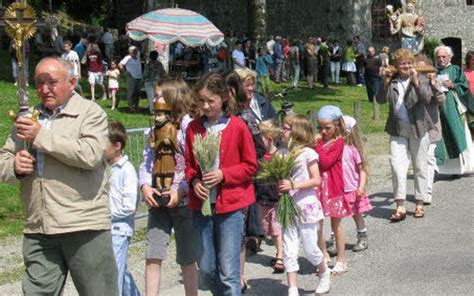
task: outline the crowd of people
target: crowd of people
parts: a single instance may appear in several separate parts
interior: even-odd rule
[[[245,67],[256,70],[262,93],[268,94],[268,79],[270,75],[276,83],[291,81],[293,88],[297,88],[301,76],[307,77],[308,88],[312,89],[315,81],[320,81],[324,88],[328,87],[329,78],[335,84],[341,84],[341,70],[346,73],[348,85],[364,86],[363,64],[366,54],[365,46],[360,40],[360,36],[354,36],[352,41],[348,41],[344,48],[337,39],[331,40],[319,37],[308,36],[305,42],[299,39],[295,39],[291,41],[280,36],[270,36],[268,41],[258,48],[254,48],[250,39],[242,41],[237,39],[231,32],[224,42],[223,47],[228,48],[231,59],[227,65],[232,65],[234,69]],[[223,63],[222,67],[227,66]]]
[[[104,56],[97,42],[83,38],[75,47],[70,40],[63,40],[62,57],[45,57],[35,67],[36,90],[40,100],[39,119],[18,117],[12,132],[0,152],[0,182],[20,182],[22,200],[26,211],[23,250],[26,271],[21,285],[25,294],[61,294],[68,271],[80,295],[141,295],[127,267],[128,248],[134,231],[134,218],[140,189],[149,208],[148,215],[145,278],[145,295],[157,295],[160,289],[161,265],[166,258],[172,231],[175,235],[177,252],[176,261],[181,268],[185,295],[197,295],[198,288],[208,290],[214,295],[241,295],[247,288],[245,265],[247,244],[258,250],[261,237],[270,236],[275,247],[275,257],[269,262],[275,272],[287,274],[288,296],[299,295],[297,282],[299,243],[320,279],[315,289],[317,294],[329,293],[331,286],[331,274],[340,276],[350,270],[345,257],[345,235],[341,220],[352,216],[357,230],[357,241],[352,250],[359,252],[368,249],[368,233],[364,217],[372,208],[367,191],[368,169],[358,122],[333,105],[320,107],[315,124],[303,115],[288,115],[278,127],[276,113],[267,97],[270,76],[277,83],[291,80],[293,87],[298,88],[301,72],[306,76],[309,89],[318,80],[327,88],[330,76],[333,83],[341,83],[340,70],[347,72],[347,83],[367,86],[368,100],[389,104],[389,113],[385,130],[390,136],[389,146],[395,205],[390,220],[397,223],[407,218],[405,205],[408,169],[411,160],[415,183],[415,218],[425,217],[425,206],[432,202],[435,173],[458,175],[474,172],[474,154],[468,114],[474,112],[472,93],[474,86],[474,53],[468,52],[464,71],[450,62],[453,54],[449,47],[441,46],[435,49],[435,63],[420,55],[415,57],[409,49],[398,49],[391,58],[387,47],[377,56],[374,46],[366,48],[357,35],[344,49],[336,40],[308,37],[305,44],[297,40],[291,43],[278,36],[255,50],[248,39],[242,43],[231,34],[226,40],[227,55],[222,54],[222,71],[205,73],[191,89],[183,79],[167,76],[156,51],[152,51],[143,73],[138,48],[132,45],[123,59],[115,60],[109,43],[105,43]],[[119,104],[117,94],[121,72],[125,73],[128,105],[131,112],[137,112],[140,82],[144,80],[150,113],[155,115],[156,129],[171,123],[177,130],[176,138],[151,139],[143,152],[144,158],[137,173],[124,152],[127,141],[126,128],[119,122],[108,122],[106,114],[95,102],[95,85],[112,98],[112,109]],[[156,147],[163,144],[172,146],[175,167],[170,187],[163,191],[156,187]],[[271,182],[257,179],[261,164],[290,153],[298,153],[289,177]],[[197,140],[211,134],[220,138],[214,169],[205,171],[195,154]],[[278,222],[278,203],[284,193],[291,197],[299,214],[288,226]],[[91,100],[83,99],[79,83],[83,61],[87,68]],[[323,230],[325,217],[329,219],[332,232],[327,248]],[[16,141],[28,142],[33,149],[16,151]],[[210,200],[211,216],[201,211],[206,200]],[[108,89],[103,86],[103,77],[108,77]],[[149,130],[150,138],[160,134]],[[161,198],[170,198],[163,205]],[[256,91],[260,86],[263,96]]]

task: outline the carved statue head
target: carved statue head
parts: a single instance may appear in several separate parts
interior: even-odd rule
[[[160,127],[167,123],[171,121],[171,108],[161,97],[160,100],[155,101],[154,105],[155,113],[155,125]]]
[[[406,6],[405,11],[408,13],[413,13],[414,11],[416,0],[407,0],[406,2]]]

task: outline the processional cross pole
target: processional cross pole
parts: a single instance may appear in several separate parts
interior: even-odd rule
[[[25,73],[25,44],[27,40],[33,37],[36,31],[37,18],[34,9],[26,3],[26,0],[18,0],[6,8],[4,16],[4,21],[6,25],[6,31],[9,37],[12,39],[16,54],[19,70],[18,81],[19,88],[17,94],[19,109],[18,113],[16,115],[13,111],[9,111],[9,115],[12,120],[16,120],[17,116],[26,117],[31,117],[36,121],[39,115],[37,111],[31,113],[29,110],[27,87],[26,88],[27,77],[28,73]],[[26,147],[26,143],[22,141],[23,150]]]

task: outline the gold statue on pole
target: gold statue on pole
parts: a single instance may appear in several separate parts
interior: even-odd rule
[[[19,106],[19,110],[16,115],[12,110],[8,114],[11,119],[15,121],[17,117],[31,117],[37,120],[39,115],[38,111],[30,112],[28,102],[29,101],[26,84],[28,72],[26,74],[24,70],[25,52],[25,42],[29,39],[33,37],[36,32],[37,17],[33,8],[26,3],[26,0],[18,0],[10,5],[5,11],[4,17],[4,21],[6,25],[6,31],[8,35],[13,41],[16,52],[16,56],[18,61],[19,74],[18,81],[19,89],[17,94]],[[21,140],[21,143],[17,143],[17,150],[26,149],[28,148],[27,143]]]

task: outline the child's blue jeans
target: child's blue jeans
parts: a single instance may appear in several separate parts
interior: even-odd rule
[[[120,235],[112,234],[112,242],[115,259],[117,264],[118,276],[118,286],[119,296],[125,295],[136,296],[140,296],[140,293],[137,287],[131,274],[127,269],[127,265],[128,251],[130,241],[130,237],[124,235]]]
[[[233,296],[237,295],[241,295],[240,276],[240,251],[243,239],[244,217],[241,209],[227,214],[215,214],[210,217],[205,217],[199,212],[193,212],[193,223],[197,233],[197,244],[200,288],[211,291],[213,295]]]

